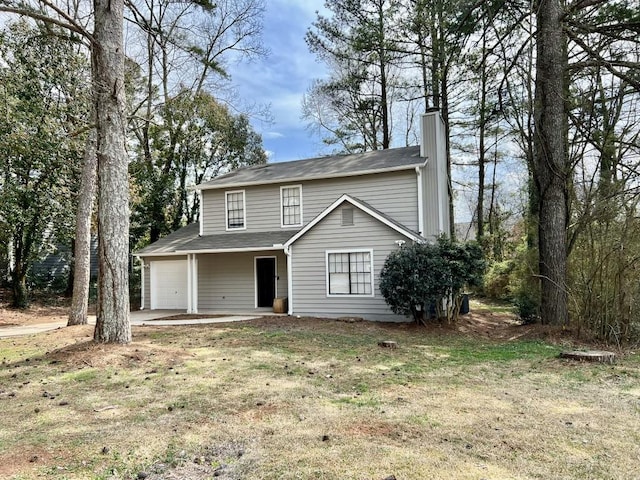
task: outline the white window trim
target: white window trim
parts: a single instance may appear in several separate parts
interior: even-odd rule
[[[344,248],[346,249],[334,250],[329,250],[325,251],[325,272],[326,296],[330,298],[371,298],[375,297],[374,282],[374,272],[373,249],[359,248]],[[370,261],[371,267],[370,272],[371,290],[371,294],[331,294],[330,291],[329,268],[329,254],[361,253],[364,252],[368,252],[370,256]]]
[[[247,226],[247,210],[246,197],[245,190],[234,190],[230,191],[225,191],[225,202],[224,206],[225,210],[225,227],[226,231],[237,231],[246,230]],[[231,194],[235,194],[237,193],[242,193],[243,204],[244,212],[244,226],[242,227],[229,228],[229,220],[228,215],[229,211],[228,206],[228,196]]]
[[[280,210],[281,224],[281,228],[287,228],[300,227],[304,224],[303,215],[303,199],[302,184],[297,184],[293,185],[284,185],[280,186]],[[300,223],[296,224],[284,224],[284,215],[283,194],[283,190],[286,188],[298,188],[300,193]]]

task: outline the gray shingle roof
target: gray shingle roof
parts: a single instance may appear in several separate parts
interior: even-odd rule
[[[327,178],[360,175],[367,173],[408,169],[424,164],[426,159],[419,156],[420,148],[416,146],[375,151],[358,154],[342,155],[260,165],[239,169],[196,186],[196,189],[211,189],[260,184],[275,183],[285,181],[297,181],[309,179]]]
[[[269,249],[276,245],[282,245],[298,231],[294,230],[251,233],[243,232],[235,232],[231,234],[224,234],[199,236],[199,225],[194,223],[180,229],[135,253],[141,256],[150,255],[175,254],[199,251],[226,251],[250,249],[259,250]]]
[[[244,232],[235,232],[231,234],[226,234],[210,235],[199,237],[189,242],[183,246],[182,250],[192,251],[201,250],[222,250],[245,249],[262,249],[271,248],[275,245],[282,245],[292,236],[298,231],[287,231],[255,232],[248,233]]]
[[[199,223],[193,223],[175,231],[144,248],[134,253],[137,255],[169,253],[173,253],[187,243],[197,238],[199,234]]]

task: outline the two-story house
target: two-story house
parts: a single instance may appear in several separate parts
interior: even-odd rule
[[[449,184],[446,167],[444,126],[438,111],[423,115],[420,146],[261,165],[240,169],[197,186],[202,201],[199,223],[186,226],[136,253],[143,263],[142,308],[159,309],[181,309],[193,313],[204,310],[226,312],[271,309],[275,298],[288,297],[288,313],[293,315],[334,317],[359,316],[374,320],[400,320],[389,309],[378,288],[379,274],[387,256],[406,242],[428,241],[449,230]]]

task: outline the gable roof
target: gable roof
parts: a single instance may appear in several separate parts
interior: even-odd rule
[[[195,190],[204,190],[276,183],[351,176],[411,169],[425,164],[426,159],[420,156],[420,146],[409,147],[381,150],[357,154],[345,155],[339,155],[253,166],[239,169],[196,186]]]
[[[389,216],[381,212],[367,203],[347,194],[344,194],[334,202],[298,232],[289,239],[284,245],[286,249],[324,219],[327,216],[345,202],[349,203],[368,214],[380,222],[384,224],[413,241],[421,243],[427,240],[418,233],[409,229]]]

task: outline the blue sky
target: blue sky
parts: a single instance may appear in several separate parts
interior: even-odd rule
[[[248,64],[235,65],[229,69],[232,76],[232,81],[243,101],[270,105],[273,123],[269,124],[256,119],[253,123],[255,129],[262,135],[264,146],[268,153],[270,162],[275,162],[315,157],[323,153],[320,137],[310,134],[301,118],[301,104],[302,98],[314,79],[321,78],[326,74],[324,65],[316,62],[315,56],[310,53],[304,40],[305,33],[316,18],[316,11],[326,11],[323,6],[325,0],[267,0],[264,21],[263,43],[271,52],[267,58],[258,60]]]
[[[254,127],[262,136],[265,149],[268,153],[270,162],[278,162],[316,157],[328,153],[319,136],[309,131],[301,117],[301,99],[314,79],[323,78],[327,73],[324,64],[316,62],[315,56],[310,53],[304,40],[305,33],[317,17],[317,10],[330,17],[330,13],[324,7],[324,0],[266,0],[263,37],[264,46],[270,50],[270,56],[250,63],[230,66],[229,70],[232,76],[232,82],[240,97],[245,102],[270,105],[273,123],[265,123],[256,118],[252,122]],[[475,191],[456,183],[456,221],[468,221],[475,206]],[[507,166],[507,160],[503,161],[505,181],[516,186],[521,184],[522,171],[516,166]],[[458,168],[452,176],[460,182],[466,183],[467,169]],[[517,201],[516,188],[507,188],[507,195],[512,197],[511,202]]]

